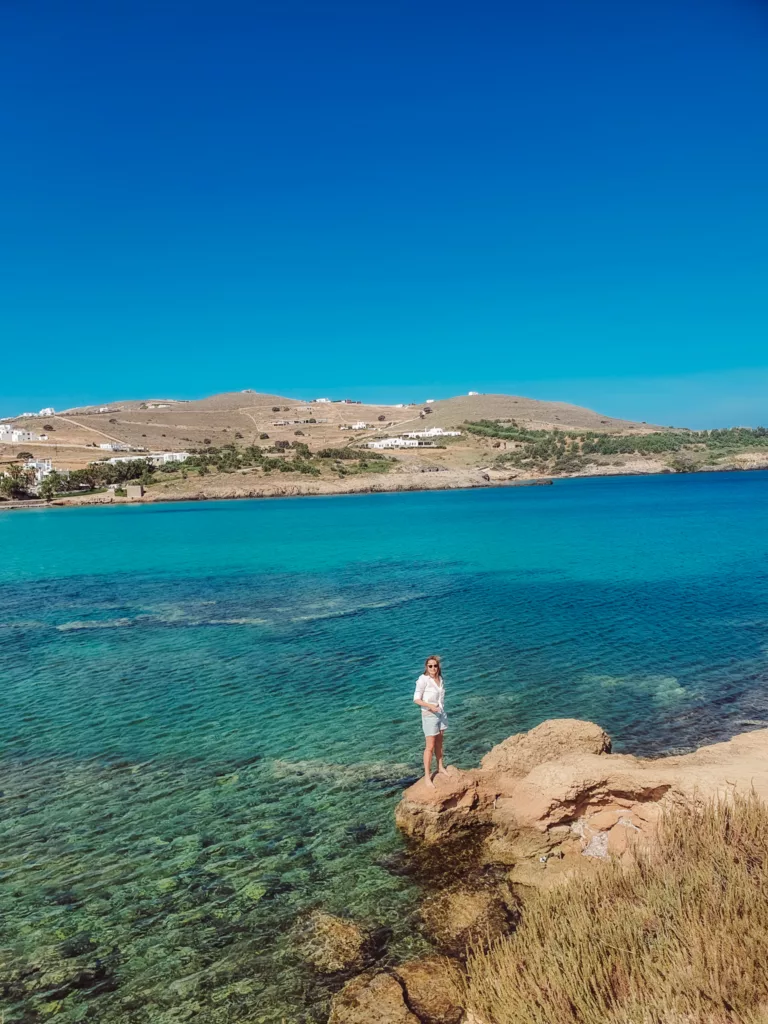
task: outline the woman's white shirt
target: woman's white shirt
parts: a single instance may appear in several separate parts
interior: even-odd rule
[[[433,705],[437,705],[442,713],[444,710],[444,703],[445,689],[442,679],[439,683],[426,674],[422,674],[417,681],[414,696],[415,701],[421,700]]]

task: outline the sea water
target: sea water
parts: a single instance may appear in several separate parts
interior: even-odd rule
[[[417,777],[423,740],[411,692],[428,653],[442,654],[446,678],[449,762],[471,767],[495,742],[553,716],[596,720],[613,736],[615,749],[650,755],[681,751],[768,723],[768,473],[738,473],[565,481],[546,487],[0,513],[0,1015],[6,1023],[44,1020],[152,1023],[324,1021],[335,980],[310,971],[295,943],[297,921],[317,907],[389,930],[390,963],[424,950],[414,915],[420,891],[399,866],[393,811],[402,789]]]

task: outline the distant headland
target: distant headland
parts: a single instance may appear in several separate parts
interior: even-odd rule
[[[452,398],[397,405],[369,405],[347,398],[292,399],[247,390],[191,401],[160,398],[120,401],[57,412],[53,407],[0,421],[0,508],[36,502],[66,504],[188,500],[527,485],[567,477],[669,473],[768,468],[768,430],[742,428],[694,431],[612,418],[578,406],[508,395],[470,393]]]

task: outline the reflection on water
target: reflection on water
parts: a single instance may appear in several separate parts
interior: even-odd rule
[[[421,734],[410,696],[425,654],[444,654],[451,721],[449,760],[469,766],[504,736],[556,715],[592,718],[609,730],[618,748],[649,754],[684,749],[768,720],[768,541],[763,530],[768,493],[763,473],[728,481],[646,481],[523,492],[386,496],[365,501],[295,502],[248,503],[180,516],[71,514],[0,519],[0,641],[3,659],[0,728],[0,1000],[6,1021],[209,1022],[324,1020],[334,980],[313,974],[297,955],[290,936],[298,915],[317,906],[392,930],[387,957],[397,961],[423,948],[412,918],[418,895],[414,881],[391,869],[400,848],[392,813],[401,791],[419,771]],[[19,540],[37,553],[38,567],[18,558]],[[67,553],[80,547],[88,570],[77,572]]]

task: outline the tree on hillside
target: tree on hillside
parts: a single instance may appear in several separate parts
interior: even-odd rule
[[[39,496],[48,502],[51,502],[54,496],[59,492],[64,490],[65,484],[64,480],[58,472],[53,471],[42,480],[38,490]]]
[[[16,464],[10,464],[6,470],[3,476],[0,476],[0,495],[10,499],[27,497],[32,483],[33,477],[32,473],[24,468]]]
[[[34,459],[33,453],[26,451],[21,451],[17,453],[17,458],[21,460]]]

